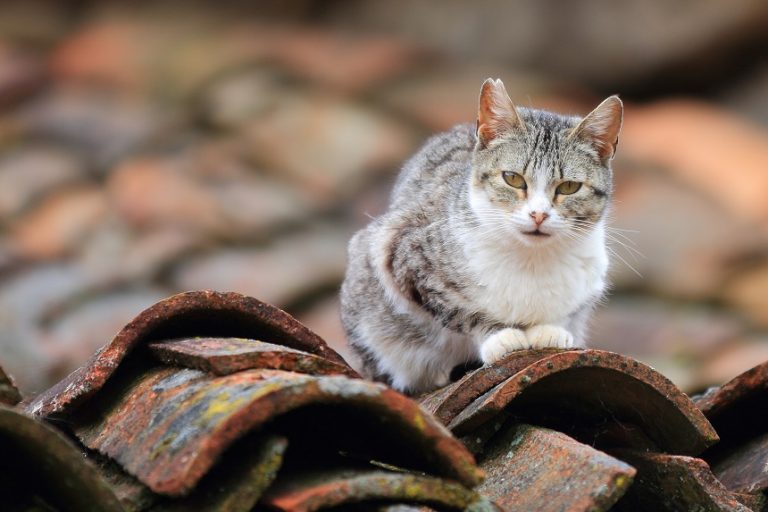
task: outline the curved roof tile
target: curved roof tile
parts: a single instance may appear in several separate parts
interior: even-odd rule
[[[482,368],[464,377],[436,400],[432,396],[426,399],[427,408],[432,411],[456,433],[461,435],[477,427],[508,407],[513,409],[534,408],[539,417],[548,409],[572,422],[580,418],[588,421],[603,420],[625,422],[639,426],[658,447],[671,453],[682,454],[697,454],[718,440],[716,432],[690,399],[666,378],[651,368],[626,356],[599,350],[563,350],[554,352],[526,353],[513,354],[501,364]]]
[[[231,292],[196,291],[178,294],[157,303],[142,312],[128,324],[106,345],[101,349],[83,366],[29,403],[26,410],[37,416],[48,416],[54,414],[65,414],[98,392],[123,361],[126,356],[137,348],[152,341],[165,340],[187,336],[213,336],[250,338],[283,345],[320,356],[340,365],[347,365],[342,357],[330,348],[320,337],[282,310],[254,298]]]
[[[340,376],[312,376],[273,370],[248,370],[225,376],[216,376],[189,369],[160,368],[149,371],[120,394],[88,419],[84,416],[75,427],[75,431],[85,445],[112,458],[157,493],[178,497],[189,492],[223,452],[237,439],[286,413],[305,406],[321,404],[349,406],[361,414],[372,415],[388,429],[398,432],[401,444],[385,447],[390,453],[391,463],[400,464],[400,458],[418,460],[421,469],[473,486],[480,481],[482,473],[475,465],[472,455],[438,422],[410,399],[382,385]]]

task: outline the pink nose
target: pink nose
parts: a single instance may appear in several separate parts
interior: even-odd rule
[[[547,213],[539,212],[531,212],[530,215],[533,219],[537,226],[541,225],[549,216]]]

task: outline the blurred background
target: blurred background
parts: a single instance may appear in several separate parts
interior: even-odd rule
[[[768,4],[763,0],[611,1],[588,0],[523,2],[439,0],[295,0],[251,2],[137,2],[5,0],[0,15],[0,362],[28,396],[38,393],[82,363],[143,308],[177,291],[208,288],[243,292],[287,309],[345,354],[336,293],[344,273],[346,240],[373,215],[381,213],[400,164],[431,134],[461,122],[474,122],[479,87],[486,77],[501,77],[517,104],[583,115],[609,94],[620,93],[628,106],[615,169],[613,294],[594,320],[592,345],[633,355],[659,369],[685,390],[694,391],[719,383],[768,358]]]

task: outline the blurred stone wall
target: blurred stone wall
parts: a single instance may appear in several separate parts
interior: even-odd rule
[[[336,294],[345,266],[345,244],[351,233],[383,210],[389,187],[402,161],[430,134],[460,122],[473,121],[479,87],[486,76],[500,76],[518,103],[570,113],[586,113],[606,94],[622,92],[628,108],[616,164],[617,194],[613,214],[614,292],[593,322],[593,345],[634,355],[656,366],[689,391],[721,382],[768,357],[768,40],[768,4],[758,0],[662,2],[581,0],[572,2],[348,1],[297,1],[214,6],[207,3],[6,2],[0,20],[0,360],[27,394],[35,394],[79,365],[139,311],[164,296],[183,290],[206,288],[239,291],[286,308],[344,352]]]

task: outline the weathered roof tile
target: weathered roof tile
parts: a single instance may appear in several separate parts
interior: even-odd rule
[[[655,370],[626,356],[599,350],[561,350],[514,353],[496,365],[475,370],[447,389],[423,398],[423,403],[456,433],[462,435],[473,430],[507,408],[518,415],[532,417],[556,426],[567,424],[583,427],[618,422],[637,426],[660,448],[671,453],[696,455],[717,441],[718,437],[711,425],[685,394]]]
[[[367,502],[380,502],[393,501],[414,504],[422,503],[455,510],[495,510],[495,507],[476,493],[454,482],[432,477],[409,473],[364,469],[326,469],[286,475],[268,490],[263,501],[265,505],[273,509],[288,512],[307,512],[349,503],[356,503],[361,507]]]
[[[707,456],[713,460],[713,470],[722,483],[730,490],[740,493],[758,493],[768,491],[768,432],[757,437],[747,440],[742,444],[726,452],[721,451],[719,456]]]
[[[320,375],[344,375],[357,378],[356,372],[346,365],[333,362],[323,357],[283,346],[251,339],[232,338],[196,337],[156,342],[149,344],[150,351],[163,362],[170,365],[176,365],[203,370],[218,375],[225,375],[248,369],[273,369]]]
[[[32,413],[66,426],[84,446],[71,448],[97,463],[88,467],[113,502],[118,500],[126,511],[245,511],[263,507],[279,510],[353,509],[422,511],[450,509],[485,510],[660,510],[695,509],[739,512],[765,504],[760,470],[768,455],[768,420],[758,419],[767,404],[765,364],[696,400],[718,429],[723,428],[724,443],[711,447],[719,438],[703,413],[665,377],[632,358],[597,350],[533,350],[514,352],[495,364],[472,371],[453,384],[421,398],[422,406],[385,386],[363,380],[316,335],[278,309],[237,294],[193,292],[169,298],[142,312],[82,368],[25,407]],[[685,456],[703,452],[713,469],[703,460]],[[0,427],[0,445],[11,440]],[[462,436],[459,442],[447,428]]]
[[[637,469],[636,481],[615,508],[621,511],[651,510],[661,512],[671,512],[697,510],[731,512],[750,512],[748,508],[737,500],[717,479],[703,460],[694,457],[642,452],[622,449],[615,454],[628,462]]]
[[[163,498],[152,508],[152,512],[187,512],[193,510],[197,512],[248,512],[254,509],[266,489],[273,483],[282,464],[288,441],[282,436],[268,434],[249,439],[239,445],[236,453],[221,461],[188,496],[180,499],[171,499]]]
[[[635,469],[628,464],[553,430],[522,424],[506,426],[486,447],[479,463],[488,475],[484,483],[479,486],[478,491],[492,499],[505,510],[534,510],[542,512],[607,510],[626,492],[633,480]]]
[[[166,299],[142,312],[87,364],[27,406],[29,412],[49,419],[73,432],[125,508],[130,511],[252,510],[277,474],[281,475],[268,495],[279,501],[289,495],[279,494],[300,475],[316,474],[330,489],[355,490],[333,496],[320,494],[320,502],[342,506],[358,501],[367,488],[373,504],[432,505],[495,511],[496,507],[470,490],[484,476],[466,447],[416,402],[381,384],[364,381],[318,337],[280,310],[241,295],[210,292],[191,292]],[[337,470],[352,466],[369,468],[352,479]]]
[[[764,399],[768,390],[768,360],[739,375],[721,386],[712,388],[705,393],[692,398],[697,407],[709,418],[713,421],[722,422],[721,418],[729,412],[740,407],[744,404],[748,406],[751,400]]]
[[[377,416],[400,434],[404,446],[390,446],[391,463],[399,464],[399,454],[410,460],[418,452],[419,469],[456,479],[471,486],[479,482],[480,474],[470,453],[437,422],[406,397],[382,385],[339,376],[317,377],[273,370],[249,370],[225,376],[215,376],[188,369],[161,368],[149,371],[103,411],[76,420],[75,431],[85,445],[114,459],[157,493],[174,496],[187,494],[229,445],[242,436],[281,415],[300,407],[317,404],[354,406]]]
[[[346,365],[345,361],[318,336],[282,310],[253,298],[232,292],[197,291],[182,293],[161,301],[142,312],[128,324],[84,365],[28,404],[27,410],[38,417],[66,413],[98,392],[130,352],[150,342],[192,336],[244,337],[279,344],[321,356],[337,364]]]
[[[714,473],[729,490],[740,493],[763,493],[768,491],[768,475],[766,469],[768,462],[768,384],[768,361],[743,373],[719,387],[710,389],[707,393],[694,397],[694,401],[712,423],[721,437],[721,442],[705,452],[702,456],[711,466]]]

